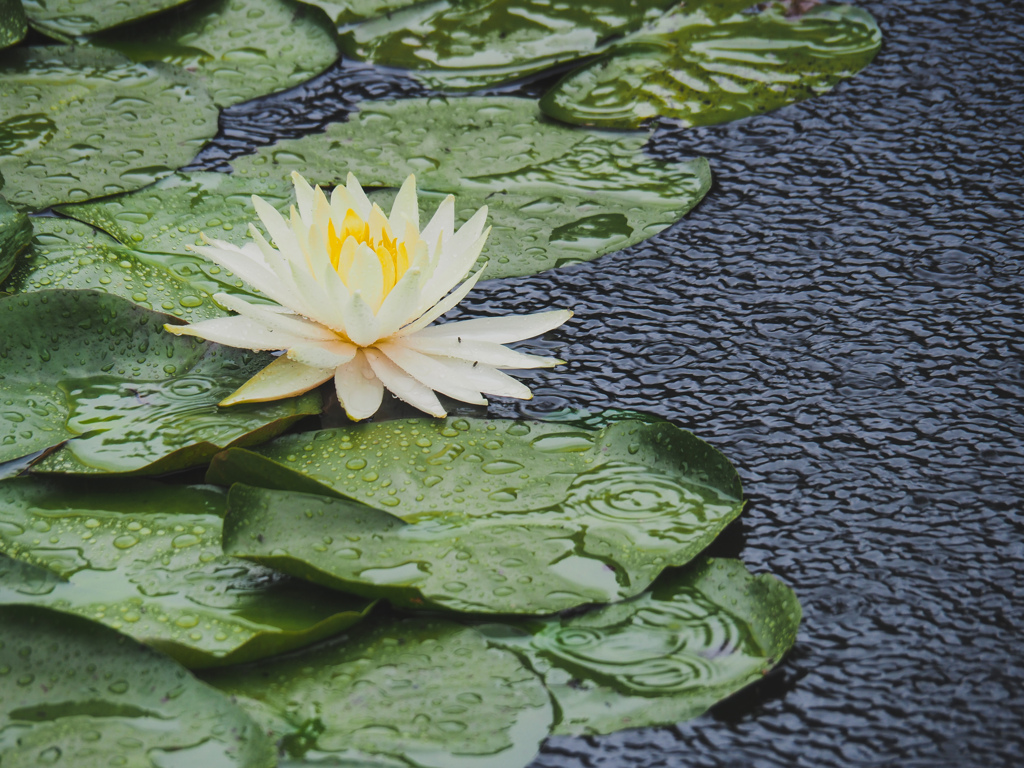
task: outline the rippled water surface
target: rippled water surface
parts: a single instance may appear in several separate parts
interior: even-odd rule
[[[463,315],[570,306],[578,316],[534,349],[554,348],[572,365],[528,377],[539,397],[526,407],[493,404],[491,415],[541,414],[562,406],[629,407],[655,413],[696,431],[733,459],[751,504],[714,548],[791,584],[803,601],[805,620],[793,655],[757,687],[678,727],[623,732],[602,738],[550,738],[533,768],[732,766],[1024,766],[1024,634],[1021,629],[1024,558],[1019,508],[1024,460],[1021,201],[1024,142],[1024,6],[1010,2],[861,2],[881,22],[885,45],[870,69],[823,97],[751,120],[699,130],[659,129],[654,150],[663,157],[709,156],[717,183],[704,201],[685,221],[640,246],[541,276],[485,283]],[[249,146],[305,133],[347,113],[358,99],[423,94],[415,84],[361,67],[340,68],[289,95],[230,109],[216,147],[204,154],[207,169]]]

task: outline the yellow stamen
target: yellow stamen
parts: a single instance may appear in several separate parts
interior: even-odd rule
[[[328,253],[332,265],[342,279],[347,285],[347,277],[358,244],[367,244],[377,256],[381,266],[383,281],[383,295],[387,296],[409,268],[409,257],[406,245],[398,242],[387,226],[382,226],[379,239],[374,243],[369,224],[353,210],[349,209],[346,214],[339,233],[333,220],[328,224]]]

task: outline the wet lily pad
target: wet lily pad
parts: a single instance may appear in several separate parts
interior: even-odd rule
[[[327,132],[277,144],[231,162],[238,174],[255,178],[284,178],[294,169],[324,187],[342,183],[350,170],[366,186],[399,187],[409,172],[416,172],[419,187],[439,194],[420,197],[424,211],[430,213],[446,193],[455,194],[463,220],[485,203],[491,206],[492,235],[480,259],[489,261],[488,278],[524,275],[594,258],[639,242],[674,224],[701,200],[710,187],[710,171],[704,158],[680,163],[659,162],[642,152],[647,134],[621,134],[567,129],[542,119],[531,99],[499,98],[419,99],[364,104],[348,122],[329,125]],[[378,199],[386,205],[394,193],[381,192]]]
[[[139,62],[158,60],[184,68],[196,74],[218,105],[227,106],[292,87],[308,80],[327,69],[338,57],[335,27],[324,12],[293,0],[213,0],[212,2],[192,3],[179,10],[87,38],[90,44],[114,49]]]
[[[189,254],[188,246],[202,244],[201,232],[211,239],[225,240],[240,246],[252,241],[246,228],[252,222],[266,234],[252,207],[251,196],[257,194],[279,210],[286,212],[295,201],[292,182],[263,175],[243,176],[210,172],[178,172],[143,190],[84,203],[58,206],[59,212],[102,230],[129,247],[155,253]],[[206,267],[207,277],[219,276],[221,272],[213,273]],[[218,284],[217,290],[226,290]]]
[[[13,45],[23,39],[28,29],[27,19],[24,12],[21,0],[0,0],[0,49]]]
[[[29,244],[32,238],[33,229],[32,224],[26,215],[17,211],[7,203],[4,198],[0,195],[0,284],[4,280],[14,267],[18,256],[22,253]]]
[[[511,652],[492,647],[475,630],[439,619],[393,619],[386,617],[358,624],[337,640],[286,657],[205,673],[205,680],[236,699],[292,757],[330,764],[332,755],[344,765],[366,765],[352,752],[399,757],[422,768],[516,768],[530,764],[552,721],[551,701],[537,677]]]
[[[165,766],[196,765],[205,768],[269,768],[276,764],[272,744],[244,711],[219,692],[198,681],[176,662],[98,623],[32,606],[0,606],[0,760],[6,768],[32,768],[45,765],[73,766],[77,768],[106,768],[117,757],[127,766]]]
[[[92,33],[138,19],[187,2],[182,0],[122,0],[114,2],[107,0],[22,0],[27,14],[33,26],[43,32],[60,40],[70,41],[73,37]]]
[[[540,100],[541,108],[552,117],[574,124],[633,129],[654,116],[673,118],[685,125],[708,125],[758,114],[826,92],[842,80],[852,76],[869,64],[881,45],[881,33],[870,13],[850,5],[821,5],[800,16],[786,16],[789,3],[774,3],[758,13],[737,12],[721,20],[708,14],[705,7],[714,5],[706,0],[702,3],[687,3],[645,29],[614,45],[604,57],[567,75]]]
[[[380,65],[414,70],[416,77],[432,88],[472,89],[520,78],[559,63],[590,55],[604,48],[607,41],[639,28],[644,22],[656,19],[677,0],[600,0],[584,3],[552,3],[548,0],[439,0],[416,4],[359,25],[343,37],[343,50],[348,56]]]
[[[162,330],[169,317],[143,309],[114,296],[85,291],[44,291],[0,298],[0,325],[6,329],[0,341],[0,461],[11,460],[69,440],[65,446],[36,464],[35,471],[82,473],[125,472],[156,474],[204,463],[225,445],[258,443],[275,435],[302,416],[319,412],[318,393],[271,403],[220,408],[215,404],[263,368],[273,357],[173,336]]]
[[[403,607],[433,607],[472,612],[544,614],[584,604],[620,600],[640,593],[667,566],[687,564],[742,511],[741,490],[735,472],[723,456],[691,434],[666,423],[619,422],[601,431],[583,431],[568,425],[460,419],[434,422],[418,419],[286,436],[254,450],[232,450],[218,456],[208,476],[219,482],[240,482],[274,490],[234,486],[224,533],[225,551],[319,583],[370,597],[384,597]]]
[[[116,52],[95,48],[66,46],[33,46],[0,51],[0,170],[6,179],[5,196],[15,207],[38,210],[57,203],[78,201],[144,187],[188,162],[217,130],[218,110],[192,74],[162,63],[137,64]]]
[[[362,619],[369,608],[367,602],[304,583],[224,554],[220,542],[225,504],[224,492],[212,487],[172,486],[144,480],[120,481],[114,491],[94,482],[17,478],[0,483],[3,517],[0,523],[0,551],[16,560],[0,562],[0,604],[31,603],[96,620],[163,651],[191,669],[247,661],[304,646],[337,633]],[[48,575],[46,590],[25,586],[40,583],[39,567]]]
[[[109,236],[77,221],[49,217],[35,219],[36,231],[31,246],[20,259],[2,289],[10,294],[59,289],[92,290],[119,296],[141,307],[163,311],[191,322],[230,314],[213,301],[212,294],[219,292],[240,294],[256,303],[267,300],[260,294],[254,294],[242,281],[196,254],[147,252],[124,246]]]
[[[315,6],[325,11],[332,20],[340,27],[356,22],[394,11],[413,4],[419,0],[302,0],[304,3]]]
[[[624,729],[674,724],[698,716],[715,703],[763,677],[792,648],[801,616],[800,604],[790,589],[769,575],[752,576],[739,561],[703,558],[689,567],[665,573],[649,591],[633,599],[571,617],[478,627],[492,642],[522,654],[542,677],[556,702],[559,718],[553,733],[565,735],[605,734]]]

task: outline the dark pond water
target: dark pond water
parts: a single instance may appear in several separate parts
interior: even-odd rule
[[[1024,548],[1019,511],[1024,460],[1022,173],[1024,169],[1024,3],[863,1],[886,33],[883,51],[866,72],[822,98],[740,123],[697,130],[659,130],[654,145],[662,156],[707,155],[717,178],[712,192],[686,220],[651,241],[591,263],[538,276],[482,285],[466,312],[491,313],[569,306],[578,316],[553,342],[572,365],[531,377],[538,396],[528,407],[494,405],[494,415],[538,415],[563,406],[626,407],[657,413],[704,436],[734,460],[751,501],[742,519],[714,546],[719,554],[741,557],[753,570],[773,573],[798,591],[806,617],[792,656],[763,682],[699,719],[674,727],[547,742],[533,768],[696,766],[1024,766]],[[404,80],[349,66],[286,96],[229,110],[217,148],[205,154],[207,168],[241,148],[304,133],[346,113],[359,98],[423,94]]]

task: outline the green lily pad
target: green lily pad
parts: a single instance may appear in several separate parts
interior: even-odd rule
[[[33,229],[32,224],[26,215],[17,211],[8,204],[4,198],[0,195],[0,282],[3,282],[14,267],[18,256],[28,245],[32,239]]]
[[[116,52],[95,48],[64,46],[34,46],[0,51],[0,170],[6,179],[5,196],[16,207],[39,210],[60,202],[73,202],[143,187],[187,163],[218,128],[218,110],[192,74],[162,63],[137,64]]]
[[[3,288],[11,294],[58,289],[93,290],[118,296],[144,308],[163,311],[191,322],[230,314],[213,302],[212,295],[218,292],[239,294],[256,303],[268,301],[262,294],[256,294],[232,274],[194,253],[164,253],[140,251],[124,246],[109,236],[77,221],[55,218],[37,218],[35,236],[29,249],[20,259]]]
[[[28,29],[27,19],[25,15],[21,0],[0,0],[0,48],[4,48],[15,44],[24,38]]]
[[[5,571],[0,560],[0,604],[27,602],[98,621],[153,646],[192,668],[243,662],[294,649],[331,636],[362,619],[369,608],[366,602],[300,582],[224,554],[220,543],[225,505],[224,491],[211,487],[171,486],[145,480],[121,481],[113,491],[92,482],[18,478],[0,483],[3,517],[0,523],[0,552],[16,559]],[[45,593],[23,586],[38,581],[37,565],[53,576]]]
[[[619,422],[601,431],[582,431],[569,425],[460,419],[434,422],[417,419],[286,436],[252,451],[233,449],[218,456],[208,476],[212,481],[250,484],[232,488],[224,534],[224,551],[324,585],[408,607],[430,607],[472,612],[544,614],[585,604],[626,599],[644,590],[666,566],[687,564],[742,511],[740,484],[729,462],[707,444],[668,423]]]
[[[216,404],[266,365],[273,357],[169,335],[161,327],[171,318],[135,306],[115,296],[85,291],[45,291],[0,298],[0,325],[6,329],[0,340],[0,461],[14,459],[69,440],[65,446],[36,464],[35,471],[79,473],[127,472],[156,474],[205,463],[224,446],[259,443],[277,434],[300,417],[319,412],[319,395],[315,392],[283,401],[220,408]]]
[[[418,3],[359,25],[343,36],[342,47],[347,56],[379,65],[413,70],[418,78],[431,88],[472,89],[520,78],[559,63],[587,56],[603,49],[607,41],[639,28],[644,22],[656,19],[677,0],[600,0],[584,3],[552,3],[548,0],[439,0]]]
[[[276,144],[232,161],[237,174],[261,179],[286,177],[293,169],[325,187],[341,183],[351,170],[364,186],[399,187],[407,174],[415,171],[419,188],[439,194],[421,194],[422,211],[429,215],[448,192],[456,196],[459,221],[464,221],[483,204],[490,206],[493,231],[480,261],[489,261],[487,278],[525,275],[594,258],[639,242],[674,224],[702,199],[712,183],[706,159],[663,164],[642,152],[647,135],[571,130],[543,120],[532,100],[502,97],[452,99],[418,99],[364,104],[348,122],[329,125],[327,132]],[[377,199],[386,206],[394,192],[380,192]]]
[[[106,768],[113,763],[131,767],[197,765],[207,768],[270,768],[276,763],[272,745],[246,713],[222,694],[193,678],[184,668],[153,650],[106,627],[84,619],[30,606],[0,606],[0,760],[5,768],[34,768],[51,765],[79,768]]]
[[[673,724],[699,716],[715,703],[763,677],[792,648],[801,616],[800,604],[790,589],[769,575],[752,576],[740,561],[703,558],[689,567],[664,574],[649,591],[633,599],[571,617],[478,627],[493,643],[522,654],[543,678],[556,703],[559,717],[553,732],[560,735],[605,734],[624,729]]]
[[[184,3],[188,0],[132,0],[128,2],[113,2],[107,0],[32,0],[21,0],[33,27],[59,40],[69,41],[76,36],[88,34],[136,20]]]
[[[711,18],[700,4],[687,3],[649,27],[613,46],[604,57],[565,76],[539,102],[545,114],[574,124],[633,129],[655,115],[676,119],[684,125],[708,125],[758,114],[826,92],[843,79],[851,77],[869,64],[881,45],[881,33],[870,13],[848,5],[822,5],[797,18],[785,15],[787,4],[775,3],[758,13],[737,13],[724,19]]]
[[[298,85],[323,72],[338,59],[335,27],[324,12],[293,0],[213,0],[209,2],[192,3],[177,11],[90,37],[88,43],[116,50],[139,62],[158,60],[184,68],[196,74],[218,105],[227,106]]]
[[[340,27],[400,9],[413,4],[419,0],[301,0],[305,3],[320,8]]]
[[[144,190],[84,203],[57,207],[59,212],[102,230],[129,247],[152,253],[189,254],[189,246],[202,244],[201,232],[211,239],[224,240],[241,246],[252,241],[246,227],[252,222],[266,234],[252,207],[251,196],[256,194],[284,213],[295,202],[292,182],[263,175],[244,176],[210,172],[174,173]],[[239,290],[232,281],[229,290],[221,281],[220,272],[210,272],[211,264],[203,269],[209,279],[216,277],[216,289],[234,293]],[[192,255],[197,263],[208,263]]]
[[[549,697],[537,677],[512,653],[490,646],[475,630],[436,618],[416,619],[370,618],[337,640],[286,657],[204,673],[205,680],[235,698],[291,756],[317,762],[333,756],[347,766],[346,757],[361,765],[351,752],[398,757],[423,768],[516,768],[529,764],[550,727],[552,714]]]

